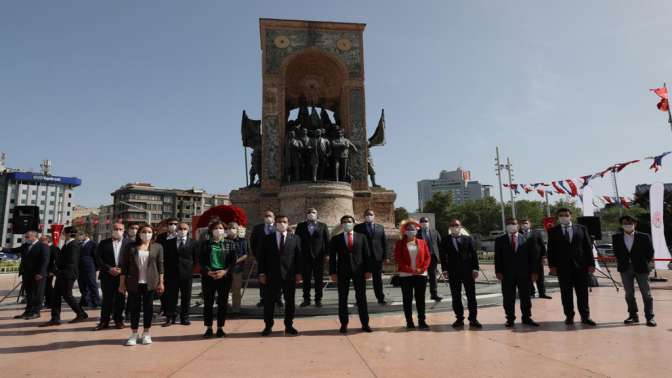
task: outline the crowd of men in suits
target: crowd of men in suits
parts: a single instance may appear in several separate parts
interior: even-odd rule
[[[379,304],[387,305],[382,282],[382,265],[388,261],[387,237],[383,225],[375,223],[375,212],[369,208],[364,214],[364,222],[357,224],[353,216],[345,215],[340,220],[339,233],[330,236],[329,227],[319,220],[317,210],[309,207],[306,211],[306,219],[298,224],[294,232],[290,232],[288,217],[268,211],[264,213],[264,222],[253,227],[248,239],[235,222],[210,227],[205,241],[192,240],[190,225],[174,219],[167,220],[167,231],[157,236],[155,242],[159,244],[165,288],[161,301],[166,327],[175,324],[178,316],[182,325],[192,324],[189,318],[194,267],[200,263],[202,271],[208,271],[209,303],[218,294],[218,336],[224,336],[223,327],[229,293],[238,278],[238,293],[233,293],[234,311],[240,307],[241,266],[250,253],[256,259],[265,326],[261,335],[269,335],[273,330],[275,306],[284,307],[284,325],[286,334],[298,334],[293,325],[296,287],[301,285],[303,299],[299,306],[322,306],[325,266],[338,291],[338,313],[342,334],[349,331],[348,297],[352,286],[362,330],[370,333],[365,281],[372,278],[375,297]],[[38,232],[32,231],[25,233],[22,246],[10,251],[22,256],[20,269],[26,300],[25,311],[14,318],[38,319],[45,294],[52,318],[42,326],[60,325],[61,301],[65,300],[75,314],[72,324],[88,319],[85,309],[101,307],[100,320],[95,330],[109,329],[111,320],[117,329],[124,328],[126,297],[119,280],[130,273],[122,270],[124,251],[140,242],[136,236],[141,225],[130,225],[128,229],[121,223],[114,223],[111,237],[97,244],[71,226],[63,230],[64,245],[60,250],[45,237],[38,241]],[[548,244],[544,243],[541,233],[532,229],[529,219],[506,219],[506,232],[495,241],[495,273],[501,284],[506,327],[513,327],[515,322],[515,303],[518,296],[523,324],[538,327],[531,314],[534,283],[541,298],[547,298],[544,285],[543,264],[546,256],[550,273],[558,277],[566,325],[574,324],[574,296],[582,324],[595,327],[589,311],[589,280],[595,269],[592,240],[585,226],[572,223],[570,209],[562,208],[557,211],[558,225],[548,230]],[[464,326],[463,288],[467,298],[468,320],[471,328],[482,328],[477,318],[476,282],[480,269],[475,240],[464,232],[459,218],[449,223],[449,234],[443,237],[423,216],[416,233],[430,256],[427,272],[431,300],[441,301],[437,288],[437,269],[439,265],[450,286],[456,328]],[[636,280],[643,299],[647,325],[656,326],[648,277],[653,256],[653,246],[648,235],[635,230],[637,220],[627,215],[620,219],[622,231],[613,236],[613,246],[625,292],[628,314],[625,324],[640,322],[633,288]],[[206,305],[210,312],[205,337],[212,337],[212,303]],[[76,302],[72,293],[76,281],[82,297]],[[217,285],[218,279],[224,279],[222,288]],[[98,281],[102,290],[102,301],[99,295]]]

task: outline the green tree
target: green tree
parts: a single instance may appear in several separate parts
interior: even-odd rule
[[[488,235],[491,231],[501,229],[501,217],[500,208],[494,197],[487,197],[482,199],[466,201],[462,204],[456,205],[451,208],[449,212],[449,219],[456,218],[460,219],[464,227],[472,233],[484,235]]]
[[[621,208],[617,205],[607,206],[598,212],[597,214],[601,219],[601,226],[603,231],[616,231],[620,226],[619,219],[621,215]],[[634,204],[628,209],[623,209],[623,215],[632,215],[635,219],[646,218],[648,215],[648,211],[635,204]]]
[[[545,210],[545,203],[540,201],[520,200],[516,202],[516,215],[518,219],[526,218],[532,223],[532,227],[540,227],[543,223],[543,219],[546,213]],[[510,203],[507,203],[505,207],[505,214],[510,217],[511,212],[511,208]]]
[[[431,200],[427,202],[421,212],[432,213],[435,215],[435,226],[437,230],[442,233],[447,233],[450,220],[450,210],[453,204],[453,197],[452,192],[443,193],[439,192],[434,194]]]
[[[399,226],[399,225],[403,220],[408,219],[409,215],[409,212],[403,207],[397,207],[399,208],[395,208],[394,214],[395,222],[395,226]]]

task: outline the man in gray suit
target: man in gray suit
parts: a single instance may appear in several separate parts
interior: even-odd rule
[[[443,298],[438,295],[437,290],[437,281],[436,270],[439,260],[439,246],[441,242],[441,235],[437,230],[431,227],[428,217],[420,217],[420,223],[421,227],[417,233],[417,238],[420,239],[425,240],[429,248],[431,255],[431,261],[428,270],[428,279],[430,287],[430,291],[431,299],[439,303]]]

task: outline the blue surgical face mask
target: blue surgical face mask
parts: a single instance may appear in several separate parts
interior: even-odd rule
[[[343,224],[343,228],[345,232],[351,232],[354,228],[354,224],[350,222]]]

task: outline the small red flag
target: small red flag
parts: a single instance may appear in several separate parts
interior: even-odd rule
[[[660,111],[667,112],[669,109],[669,102],[667,98],[662,98],[657,105],[657,107]]]
[[[666,87],[662,87],[658,88],[652,89],[649,90],[653,92],[657,95],[662,99],[669,99],[668,95],[668,91]]]

